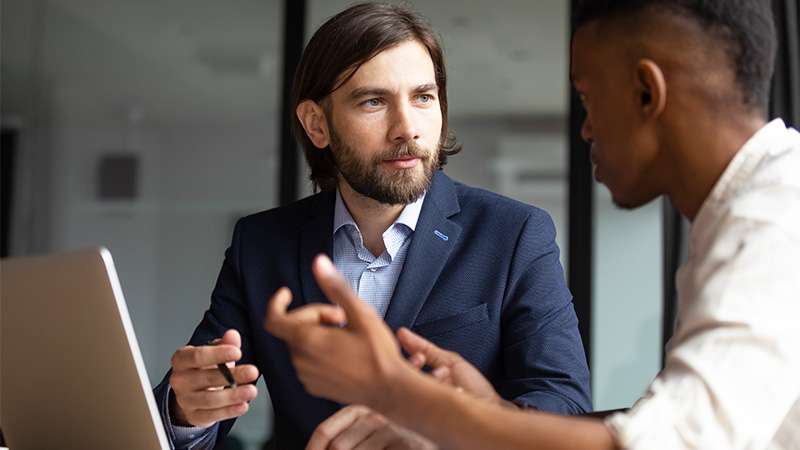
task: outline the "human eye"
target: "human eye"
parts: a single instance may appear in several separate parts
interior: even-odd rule
[[[435,100],[435,96],[429,93],[425,93],[417,95],[416,99],[418,103],[423,104],[429,104],[434,102]]]
[[[363,106],[369,108],[377,108],[383,105],[383,100],[379,98],[370,98],[361,102],[361,106]]]

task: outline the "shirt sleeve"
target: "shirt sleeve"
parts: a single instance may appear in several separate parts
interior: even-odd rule
[[[172,395],[171,387],[167,384],[165,387],[166,393],[162,398],[162,404],[159,405],[162,412],[161,417],[170,442],[174,448],[191,450],[212,449],[216,439],[218,424],[215,424],[208,428],[198,427],[185,427],[172,424],[169,408],[169,400]]]
[[[665,367],[643,396],[630,411],[612,416],[606,422],[622,449],[668,449],[672,450],[720,448],[744,450],[766,449],[800,395],[800,327],[797,323],[800,312],[800,238],[797,233],[767,223],[749,222],[726,227],[724,236],[729,239],[718,239],[700,261],[689,265],[679,274],[680,312],[678,327],[668,350]]]

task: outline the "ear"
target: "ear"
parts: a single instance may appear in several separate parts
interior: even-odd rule
[[[306,134],[311,141],[317,148],[322,149],[326,148],[330,142],[330,137],[324,110],[319,104],[311,100],[304,100],[297,106],[296,111],[298,119],[303,127]]]
[[[666,82],[663,71],[654,61],[647,59],[643,59],[638,62],[636,69],[636,79],[640,110],[643,116],[647,118],[655,118],[661,115],[666,106],[667,88]]]

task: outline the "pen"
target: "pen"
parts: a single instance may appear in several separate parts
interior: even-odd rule
[[[224,363],[220,363],[216,365],[228,384],[224,388],[226,389],[231,388],[235,388],[237,385],[233,376],[228,366]],[[213,345],[211,346],[217,345],[218,341],[217,339],[210,341],[209,340],[208,345]]]

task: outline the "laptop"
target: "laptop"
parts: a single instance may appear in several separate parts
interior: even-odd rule
[[[169,449],[168,444],[110,252],[105,247],[56,255],[5,259],[0,265],[0,426],[8,447],[12,450],[43,449]]]

